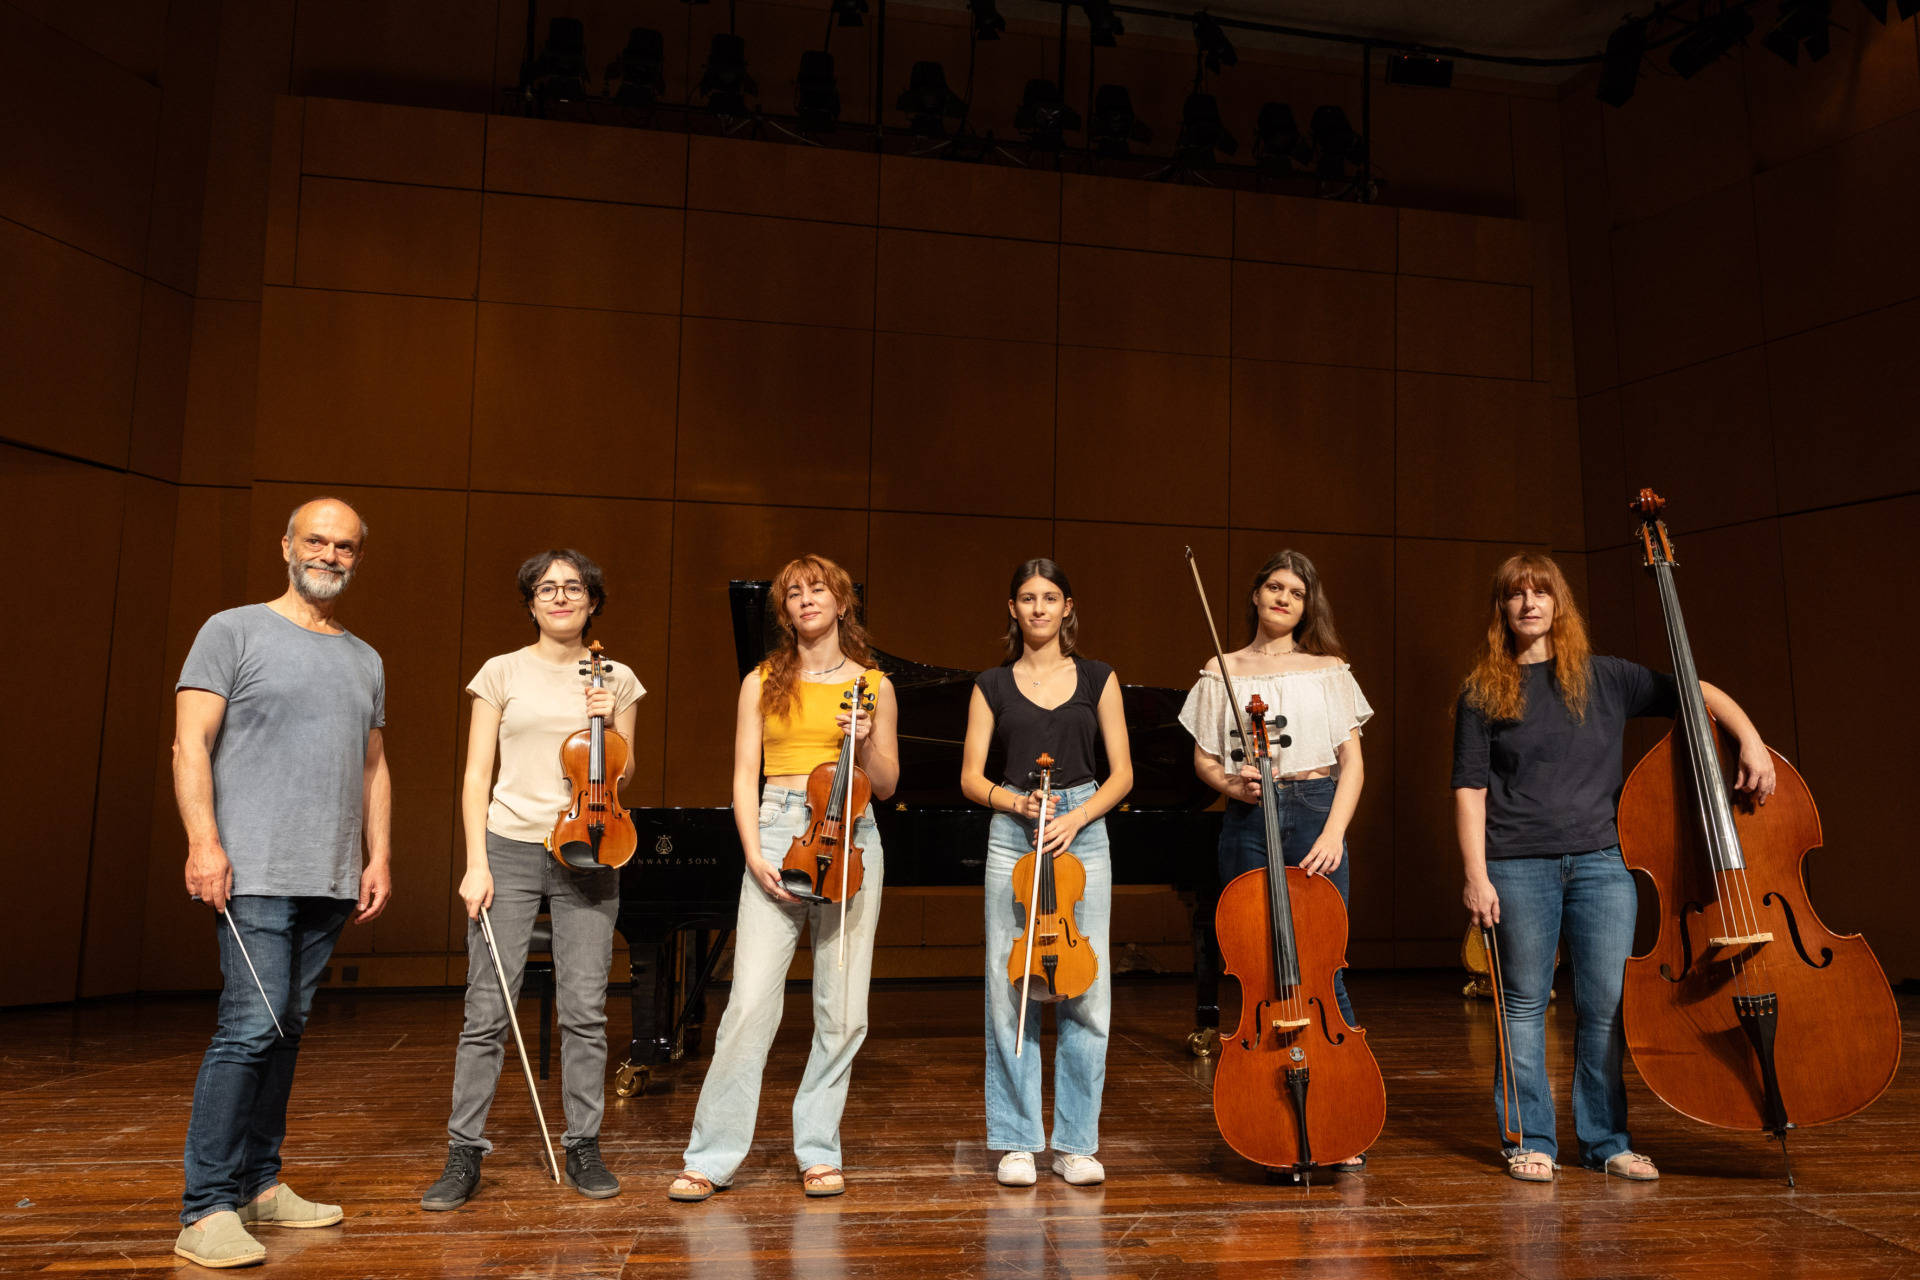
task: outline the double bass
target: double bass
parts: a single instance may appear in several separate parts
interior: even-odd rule
[[[1270,734],[1286,727],[1282,715],[1268,719],[1265,701],[1255,694],[1241,714],[1191,549],[1188,553],[1243,747],[1232,752],[1235,762],[1253,758],[1259,771],[1268,866],[1239,875],[1222,890],[1214,919],[1224,970],[1240,980],[1242,1013],[1234,1034],[1222,1040],[1214,1082],[1214,1111],[1222,1136],[1235,1151],[1253,1162],[1307,1179],[1314,1168],[1335,1165],[1367,1151],[1384,1127],[1386,1101],[1383,1077],[1362,1031],[1346,1024],[1335,995],[1334,978],[1344,964],[1349,925],[1344,901],[1329,879],[1284,866]]]
[[[563,864],[576,871],[623,867],[632,857],[638,844],[637,830],[630,814],[619,804],[618,787],[630,757],[629,743],[618,731],[607,728],[602,717],[590,717],[589,726],[570,735],[561,746],[561,763],[574,799],[559,816],[546,841],[547,849]],[[589,657],[580,663],[582,673],[596,690],[604,687],[605,668],[600,641],[588,645]]]
[[[1035,851],[1024,856],[1016,865],[1011,876],[1015,900],[1026,921],[1024,936],[1013,941],[1007,963],[1009,981],[1020,987],[1021,999],[1016,1035],[1016,1058],[1022,1054],[1028,1002],[1056,1002],[1084,995],[1098,977],[1098,960],[1090,941],[1078,931],[1073,912],[1086,890],[1086,870],[1080,860],[1066,849],[1053,856],[1044,852],[1051,793],[1052,756],[1045,753],[1037,758],[1040,810],[1034,841]],[[1036,977],[1043,986],[1036,992],[1033,988]]]
[[[1644,488],[1635,503],[1645,561],[1658,590],[1680,700],[1675,728],[1634,768],[1622,791],[1618,813],[1619,840],[1625,863],[1649,876],[1658,895],[1658,935],[1650,951],[1627,961],[1623,1001],[1626,1039],[1641,1077],[1662,1100],[1689,1118],[1724,1128],[1758,1130],[1779,1139],[1785,1157],[1787,1130],[1840,1120],[1869,1106],[1888,1088],[1899,1060],[1902,1028],[1888,981],[1863,937],[1831,933],[1812,909],[1803,878],[1803,859],[1822,842],[1819,817],[1807,784],[1776,752],[1777,790],[1766,803],[1736,802],[1726,782],[1720,737],[1705,705],[1674,582],[1675,553],[1661,515],[1665,500]]]

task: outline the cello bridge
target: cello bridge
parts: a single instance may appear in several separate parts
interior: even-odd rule
[[[1304,1017],[1295,1019],[1274,1019],[1271,1024],[1276,1030],[1296,1030],[1310,1025],[1310,1020]]]

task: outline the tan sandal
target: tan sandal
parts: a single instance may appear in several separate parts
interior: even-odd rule
[[[1520,1150],[1507,1155],[1509,1176],[1519,1181],[1535,1183],[1551,1183],[1559,1166],[1555,1161],[1539,1152],[1528,1150]],[[1523,1172],[1523,1170],[1545,1168],[1545,1173]]]
[[[831,1197],[843,1194],[846,1188],[843,1174],[839,1169],[828,1167],[816,1172],[802,1172],[804,1194],[810,1197]]]
[[[670,1185],[668,1196],[670,1200],[682,1202],[699,1202],[709,1198],[719,1189],[711,1180],[699,1173],[689,1170],[682,1173]],[[681,1190],[683,1183],[687,1190]]]
[[[1604,1164],[1604,1172],[1608,1175],[1631,1181],[1648,1182],[1659,1180],[1660,1175],[1652,1160],[1646,1156],[1630,1151],[1625,1151],[1607,1159]],[[1631,1167],[1636,1163],[1644,1165],[1653,1172],[1647,1173],[1634,1172]]]

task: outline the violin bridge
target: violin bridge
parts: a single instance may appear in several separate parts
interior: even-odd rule
[[[1755,946],[1772,942],[1775,935],[1770,931],[1744,935],[1721,937],[1709,937],[1707,946],[1715,948],[1726,948]]]

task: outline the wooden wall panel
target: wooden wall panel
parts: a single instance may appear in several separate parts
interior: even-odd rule
[[[1920,56],[1914,28],[1901,22],[1887,23],[1849,22],[1844,36],[1832,41],[1830,56],[1790,66],[1776,58],[1746,58],[1747,98],[1756,168],[1762,171],[1920,109]]]
[[[872,228],[696,211],[687,214],[685,313],[706,317],[871,329],[874,315],[875,232]]]
[[[1510,216],[1514,207],[1512,137],[1508,95],[1476,91],[1463,85],[1443,93],[1420,87],[1383,84],[1375,85],[1372,100],[1374,165],[1393,180],[1382,188],[1383,200],[1469,214]],[[1361,117],[1349,114],[1357,128]]]
[[[690,446],[678,451],[675,493],[681,500],[788,503],[863,498],[866,491],[871,426],[872,338],[839,330],[795,325],[770,325],[688,318],[683,327],[681,436]]]
[[[1237,259],[1386,273],[1396,270],[1398,214],[1388,206],[1351,204],[1243,191],[1234,192],[1234,255]]]
[[[1071,579],[1080,616],[1080,652],[1114,666],[1122,683],[1189,687],[1206,648],[1206,638],[1189,605],[1195,589],[1183,550],[1190,546],[1198,559],[1212,599],[1227,599],[1228,534],[1224,528],[1108,524],[1061,520],[1056,523],[1054,557]],[[1157,607],[1142,607],[1142,601],[1157,602]]]
[[[254,467],[256,477],[319,482],[460,487],[466,483],[471,398],[475,303],[275,287],[267,291],[261,318],[260,396]]]
[[[374,0],[339,0],[324,6],[297,6],[298,21],[292,42],[291,92],[300,94],[402,104],[445,106],[465,111],[486,111],[498,101],[491,68],[495,39],[494,18],[489,10],[457,0],[412,0],[401,6]]]
[[[1619,377],[1613,286],[1611,223],[1606,211],[1607,177],[1604,154],[1604,104],[1578,93],[1561,104],[1561,151],[1563,162],[1565,236],[1568,270],[1568,303],[1571,313],[1573,375],[1576,393],[1583,396],[1616,385]]]
[[[316,97],[305,100],[300,170],[307,175],[476,190],[480,187],[486,154],[485,137],[490,118],[466,112],[394,107],[377,102],[349,101]]]
[[[266,213],[264,229],[264,258],[260,282],[266,285],[294,285],[297,270],[300,193],[303,181],[301,171],[306,100],[281,96],[276,98],[271,130],[271,155],[263,164],[266,174]],[[247,291],[240,296],[258,296],[250,278]]]
[[[1233,254],[1234,193],[1217,188],[1189,185],[1111,182],[1095,174],[1063,174],[1061,238],[1068,243],[1224,258]]]
[[[683,134],[600,125],[577,125],[556,129],[543,120],[494,114],[486,118],[485,184],[488,190],[563,198],[676,207],[685,204],[688,137]]]
[[[1605,391],[1579,399],[1577,409],[1581,454],[1580,465],[1584,511],[1585,545],[1588,549],[1622,544],[1634,536],[1626,506],[1638,492],[1627,472],[1623,439],[1621,395],[1618,391]]]
[[[1233,354],[1238,357],[1386,368],[1394,366],[1394,276],[1385,274],[1239,262],[1235,264],[1232,296]]]
[[[1790,583],[1818,582],[1835,600],[1875,600],[1875,625],[1862,628],[1846,609],[1789,609],[1793,664],[1793,692],[1800,751],[1797,762],[1821,810],[1824,844],[1806,861],[1810,895],[1824,922],[1839,932],[1863,931],[1893,982],[1920,977],[1920,942],[1909,923],[1917,885],[1909,831],[1900,807],[1888,802],[1908,788],[1915,754],[1907,728],[1920,711],[1920,687],[1901,675],[1910,664],[1908,639],[1920,625],[1920,609],[1912,592],[1886,590],[1887,583],[1909,580],[1920,551],[1920,499],[1906,497],[1783,519],[1784,579]],[[1860,715],[1863,700],[1872,704],[1872,715]]]
[[[1216,259],[1069,246],[1060,249],[1060,340],[1064,343],[1201,355],[1227,355],[1230,349],[1230,263]]]
[[[1008,578],[1017,565],[1035,556],[1050,556],[1054,550],[1053,524],[1047,520],[875,512],[871,521],[867,620],[874,642],[890,653],[926,664],[981,671],[1002,661]],[[902,725],[902,732],[915,732],[912,725]]]
[[[875,323],[880,330],[1052,343],[1057,332],[1059,249],[1056,245],[974,236],[962,236],[886,229],[879,232]]]
[[[1535,282],[1535,258],[1532,224],[1518,219],[1485,217],[1412,208],[1398,210],[1398,271],[1412,275],[1524,285]]]
[[[861,151],[801,147],[694,135],[689,140],[687,202],[690,209],[872,225],[878,208],[879,158]]]
[[[244,485],[252,477],[258,391],[261,303],[201,298],[195,301],[179,474],[182,483]]]
[[[1607,175],[1607,211],[1615,227],[1646,219],[1740,181],[1751,173],[1752,144],[1744,76],[1745,64],[1773,56],[1751,45],[1686,80],[1670,75],[1642,75],[1627,106],[1605,111],[1604,159]]]
[[[469,299],[475,295],[480,253],[482,195],[475,191],[315,177],[302,178],[295,283],[308,288],[352,290]]]
[[[1395,365],[1405,370],[1524,380],[1533,377],[1533,294],[1529,287],[1403,275],[1396,279]]]
[[[883,156],[881,160],[878,220],[881,226],[1052,242],[1059,238],[1061,222],[1061,174],[991,165],[941,165],[921,163],[911,157]]]
[[[871,503],[876,510],[931,511],[985,515],[1050,517],[1054,509],[1056,348],[1050,344],[975,340],[882,332],[874,337]]]
[[[474,489],[659,498],[672,497],[681,319],[676,317],[550,307],[481,304],[476,338],[472,448],[470,482]],[[554,448],[554,431],[580,432],[581,448]]]
[[[485,198],[479,295],[483,300],[678,314],[681,300],[683,216],[679,211],[578,200],[541,199],[490,193]]]
[[[1782,510],[1803,510],[1920,490],[1920,434],[1913,431],[1913,408],[1920,395],[1909,353],[1920,338],[1920,302],[1909,302],[1773,342],[1766,348],[1766,370],[1772,420],[1775,471]]]
[[[1064,346],[1059,349],[1058,420],[1054,506],[1060,518],[1224,526],[1227,521],[1227,471],[1225,463],[1229,428],[1230,362],[1225,359]],[[1183,447],[1170,453],[1162,446],[1171,431],[1177,431]],[[1145,464],[1154,470],[1153,484],[1138,483]]]
[[[1233,364],[1230,476],[1232,523],[1238,527],[1274,525],[1337,532],[1392,534],[1394,495],[1394,382],[1390,371],[1236,359]]]
[[[5,434],[14,441],[115,466],[126,465],[134,402],[143,282],[134,274],[7,220],[0,219],[0,292],[9,302],[0,312],[0,384],[8,387]]]
[[[13,894],[0,909],[0,1005],[65,1001],[75,997],[89,860],[89,816],[94,812],[112,650],[113,610],[70,608],[60,631],[59,676],[52,679],[36,630],[14,625],[0,635],[0,671],[4,671],[9,723],[35,726],[33,733],[15,732],[0,737],[0,794],[13,812],[64,815],[67,820],[49,823],[32,841],[37,867],[33,892]],[[110,584],[116,581],[121,545],[121,520],[127,481],[121,474],[0,444],[0,528],[33,574],[51,574],[68,584]],[[88,512],[86,521],[66,518],[72,512]]]
[[[1754,236],[1752,188],[1743,181],[1614,232],[1611,246],[1619,343],[1620,380],[1631,381],[1754,345],[1761,340],[1761,281]]]
[[[1396,531],[1404,537],[1461,537],[1545,543],[1551,527],[1545,469],[1534,462],[1550,429],[1548,389],[1545,384],[1400,372],[1396,385]]]
[[[192,297],[149,279],[142,283],[139,341],[127,465],[134,472],[174,482],[179,480],[194,324],[194,307]]]
[[[1627,487],[1633,492],[1649,485],[1672,503],[1667,524],[1676,531],[1714,527],[1773,515],[1776,510],[1773,435],[1769,419],[1767,363],[1760,348],[1753,348],[1623,387],[1620,394]]]

